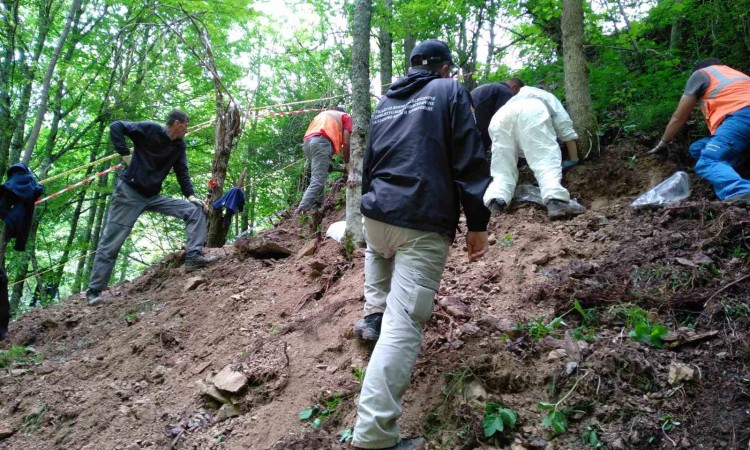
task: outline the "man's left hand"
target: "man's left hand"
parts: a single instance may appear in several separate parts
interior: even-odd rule
[[[484,255],[488,247],[488,235],[486,231],[478,232],[468,231],[466,237],[466,243],[469,260],[471,262],[478,260]]]
[[[193,195],[191,195],[186,199],[190,202],[201,208],[204,212],[204,213],[208,213],[208,208],[206,204],[201,200],[197,198]]]
[[[661,140],[660,140],[656,147],[655,147],[646,154],[651,155],[656,154],[660,152],[668,147],[668,145],[665,141]]]

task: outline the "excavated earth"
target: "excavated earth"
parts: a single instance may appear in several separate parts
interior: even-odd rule
[[[570,221],[549,222],[544,211],[525,205],[491,219],[491,247],[483,261],[468,264],[460,236],[454,243],[404,405],[402,435],[427,435],[430,449],[648,449],[747,449],[750,443],[750,341],[747,334],[750,321],[750,247],[748,210],[716,201],[708,186],[691,174],[691,199],[670,207],[634,212],[629,202],[681,167],[658,157],[642,157],[645,149],[628,145],[607,148],[604,156],[566,173],[566,184],[590,211]],[[324,212],[305,223],[289,216],[271,231],[209,252],[221,258],[213,266],[185,275],[179,253],[148,269],[140,278],[110,288],[102,306],[87,307],[81,294],[25,315],[10,326],[10,343],[33,349],[0,370],[0,449],[336,449],[350,446],[340,443],[341,433],[354,424],[359,381],[372,348],[357,341],[350,332],[362,309],[363,250],[348,254],[339,243],[314,233],[343,218],[341,184],[332,187]],[[496,402],[518,413],[516,428],[485,438],[482,422],[488,402]],[[638,316],[669,329],[661,345],[635,341],[630,335]],[[540,402],[551,403],[568,420],[564,431],[545,426]]]

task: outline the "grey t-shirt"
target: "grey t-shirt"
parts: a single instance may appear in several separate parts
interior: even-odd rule
[[[710,84],[710,77],[706,72],[702,70],[698,70],[693,73],[688,80],[684,91],[682,95],[694,95],[700,98],[704,95]]]

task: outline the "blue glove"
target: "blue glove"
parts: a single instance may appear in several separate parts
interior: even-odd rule
[[[579,160],[567,160],[562,163],[562,167],[563,171],[569,170],[571,168],[579,164]]]

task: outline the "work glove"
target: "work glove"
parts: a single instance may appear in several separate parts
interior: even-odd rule
[[[204,213],[208,213],[208,208],[206,204],[201,200],[197,198],[193,195],[191,195],[186,199],[190,202],[201,208],[204,212]]]
[[[660,140],[656,147],[655,147],[646,154],[651,155],[655,154],[660,153],[660,152],[668,147],[668,144],[662,140]]]
[[[562,169],[564,172],[579,164],[579,160],[567,160],[562,163]]]
[[[123,163],[127,168],[130,164],[132,159],[132,155],[122,155],[122,161]]]

